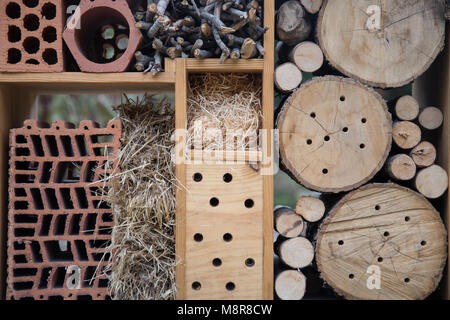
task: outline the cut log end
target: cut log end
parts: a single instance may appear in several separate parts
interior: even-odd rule
[[[295,212],[300,215],[307,221],[310,222],[316,222],[322,219],[325,213],[325,205],[321,199],[313,197],[305,196],[299,198],[297,202]]]
[[[445,193],[448,188],[448,174],[443,168],[438,165],[433,165],[419,171],[416,177],[415,182],[415,186],[418,191],[426,197],[430,199],[436,199],[440,197]]]
[[[289,55],[290,60],[297,65],[299,69],[305,72],[314,72],[318,70],[322,67],[324,59],[322,51],[318,45],[314,43],[309,41],[305,41],[300,43],[294,47],[291,51]]]
[[[299,87],[302,81],[302,73],[295,64],[289,62],[282,64],[275,69],[274,76],[274,81],[277,89],[282,92],[285,93],[291,92],[295,89]]]
[[[306,16],[305,10],[300,3],[301,2],[291,0],[290,1],[284,2],[279,9],[277,15],[277,22],[276,29],[279,40],[291,46],[296,44],[307,39],[312,31],[312,27]]]
[[[285,238],[292,238],[297,237],[303,232],[305,225],[302,217],[295,213],[293,209],[286,207],[282,207],[275,210],[274,215],[274,222],[275,230]]]
[[[301,300],[305,294],[306,286],[306,278],[300,271],[294,270],[285,270],[278,274],[275,279],[275,292],[278,297],[282,300]]]
[[[314,248],[309,240],[303,237],[297,237],[282,242],[278,250],[278,254],[281,260],[287,265],[292,268],[302,268],[308,266],[313,261],[314,255]]]
[[[421,140],[422,135],[421,130],[417,125],[412,122],[408,121],[401,121],[395,123],[393,127],[393,139],[397,146],[403,149],[409,149],[413,148],[419,144]]]
[[[402,97],[397,101],[397,102],[395,106],[395,111],[396,115],[399,120],[408,121],[412,121],[416,119],[418,117],[419,113],[419,104],[416,99],[411,96],[407,95]]]
[[[422,127],[428,130],[434,130],[440,128],[443,123],[443,114],[441,110],[435,107],[428,107],[424,109],[423,109],[419,116],[419,122]]]
[[[311,14],[315,14],[318,13],[322,5],[323,1],[324,0],[300,0],[300,2],[307,12]]]
[[[412,158],[405,154],[398,154],[388,159],[387,164],[387,171],[390,177],[396,180],[405,181],[411,180],[415,177],[416,173],[416,166]]]
[[[437,152],[435,147],[434,146],[434,145],[429,142],[425,141],[423,141],[412,150],[410,154],[411,157],[417,166],[417,167],[421,168],[431,166],[435,161],[437,156]]]

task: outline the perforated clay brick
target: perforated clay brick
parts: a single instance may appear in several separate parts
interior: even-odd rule
[[[0,30],[0,71],[19,72],[63,72],[63,47],[62,35],[65,15],[63,9],[62,0],[2,0],[0,3],[0,17],[1,21]]]
[[[33,120],[27,120],[22,128],[12,129],[10,133],[8,255],[7,299],[109,299],[108,279],[104,274],[104,268],[109,257],[104,257],[104,249],[110,241],[113,222],[111,209],[103,200],[100,189],[108,190],[109,184],[102,180],[104,176],[111,173],[116,166],[115,159],[120,146],[121,122],[117,120],[110,121],[105,129],[90,121],[81,121],[79,128],[63,121],[54,121],[50,129]],[[107,160],[112,165],[105,167]]]

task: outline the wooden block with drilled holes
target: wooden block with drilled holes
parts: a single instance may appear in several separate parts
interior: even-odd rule
[[[209,165],[203,164],[197,165],[186,165],[186,242],[185,275],[186,287],[185,298],[190,299],[263,299],[263,177],[254,167],[247,164],[234,164],[230,165],[216,164]]]

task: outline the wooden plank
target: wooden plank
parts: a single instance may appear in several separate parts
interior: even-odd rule
[[[187,89],[187,84],[186,59],[176,59],[176,66],[175,101],[175,125],[176,131],[175,135],[176,147],[176,176],[179,182],[176,194],[176,220],[175,237],[176,253],[178,261],[176,269],[177,299],[182,300],[186,298],[185,291],[186,293],[185,268],[186,244],[186,166],[184,163],[184,154],[186,127],[186,111]]]
[[[247,164],[207,164],[203,163],[198,165],[187,165],[186,174],[186,186],[189,191],[186,202],[186,286],[185,299],[263,299],[263,245],[263,193],[262,176]],[[202,176],[201,181],[195,178],[198,174]],[[223,179],[227,174],[232,181]],[[231,235],[231,239],[227,239],[227,234]],[[199,234],[203,240],[198,241]],[[213,203],[213,199],[217,199],[217,203]]]
[[[202,60],[198,59],[190,58],[186,59],[186,63],[188,72],[246,72],[253,73],[262,72],[265,65],[263,59],[256,59],[244,60],[246,59],[235,60],[227,59],[224,63],[220,64],[219,59],[204,59]]]
[[[263,74],[263,90],[262,94],[263,106],[263,128],[267,130],[267,149],[271,153],[263,152],[263,157],[266,156],[262,163],[268,164],[268,167],[273,169],[273,158],[275,155],[271,154],[272,146],[271,139],[274,119],[273,118],[274,111],[273,110],[274,96],[273,85],[274,81],[273,77],[274,63],[274,44],[275,40],[274,36],[275,28],[275,2],[270,0],[264,0],[264,25],[269,28],[264,37],[264,45],[266,52],[264,59]],[[273,170],[270,175],[266,172],[263,178],[264,220],[263,224],[264,244],[264,273],[263,277],[264,281],[263,290],[264,293],[263,298],[269,300],[273,300],[273,266],[273,209],[274,205],[273,174]]]
[[[199,160],[208,161],[233,161],[246,162],[250,161],[254,162],[258,162],[262,161],[262,151],[241,151],[227,150],[223,151],[215,150],[191,150],[187,155],[187,160],[194,161],[201,161]]]

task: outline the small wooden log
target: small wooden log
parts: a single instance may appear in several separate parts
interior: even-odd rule
[[[416,119],[418,117],[419,113],[419,104],[416,99],[409,95],[405,95],[398,99],[395,106],[395,113],[397,117],[399,120],[408,121],[412,121]]]
[[[318,45],[312,42],[308,41],[304,41],[296,45],[291,51],[289,55],[289,59],[296,64],[299,69],[305,72],[314,72],[318,70],[322,67],[324,59],[322,51]]]
[[[108,43],[104,43],[103,46],[103,51],[102,55],[105,60],[110,60],[114,59],[115,55],[115,49],[112,45]]]
[[[249,38],[246,38],[243,43],[241,47],[241,58],[246,59],[250,59],[254,57],[256,55],[257,51],[256,47],[256,43],[253,39]]]
[[[448,188],[448,174],[443,168],[435,164],[431,166],[426,168],[425,168],[418,172],[415,181],[415,186],[418,191],[426,197],[430,199],[436,199],[440,197],[445,193]]]
[[[303,196],[298,199],[296,206],[295,212],[303,217],[306,221],[314,223],[322,219],[325,213],[325,204],[321,199],[309,196]]]
[[[315,14],[318,13],[322,5],[323,1],[324,0],[300,0],[300,2],[305,9],[305,10],[311,14]]]
[[[283,262],[283,263],[292,268],[302,268],[307,266],[313,261],[314,257],[314,248],[309,240],[303,237],[296,237],[281,242],[281,244],[276,244],[277,248],[276,248],[278,255]]]
[[[275,275],[275,292],[279,299],[284,300],[301,300],[305,294],[306,286],[306,277],[300,271],[296,270],[285,270]]]
[[[115,34],[115,30],[113,26],[111,25],[106,25],[101,28],[101,35],[104,40],[109,40],[114,38]]]
[[[116,38],[115,40],[116,46],[120,51],[122,51],[126,50],[128,46],[129,38],[127,35],[123,34],[119,34]]]
[[[434,146],[434,145],[429,142],[425,141],[423,141],[412,150],[410,154],[411,157],[415,163],[417,167],[422,168],[431,166],[435,161],[437,156],[437,152],[435,147]]]
[[[419,116],[419,122],[422,127],[428,130],[434,130],[439,128],[443,123],[443,114],[441,110],[435,107],[426,107],[426,108],[422,110]]]
[[[404,0],[391,0],[383,2],[360,0],[350,1],[325,1],[321,9],[317,24],[317,35],[321,47],[329,63],[344,74],[374,87],[400,87],[411,82],[425,72],[441,51],[445,42],[444,0],[410,0],[406,6]]]
[[[417,125],[412,122],[408,121],[402,121],[394,123],[393,128],[393,139],[397,146],[403,149],[409,149],[413,148],[419,144],[421,140],[422,135],[421,130]]]
[[[303,231],[305,226],[302,217],[297,214],[294,210],[288,207],[281,207],[274,210],[274,224],[275,230],[285,238],[291,238],[298,237]]]
[[[298,43],[307,39],[312,31],[312,27],[310,23],[307,18],[305,10],[302,6],[299,1],[289,0],[291,1],[284,2],[279,9],[277,15],[277,20],[276,31],[279,39],[288,45],[292,46]]]
[[[439,214],[430,202],[421,195],[407,188],[394,184],[370,184],[349,193],[340,200],[323,221],[316,239],[316,263],[322,278],[339,294],[348,299],[383,300],[394,300],[405,299],[409,300],[424,299],[436,289],[440,281],[447,258],[447,232]]]
[[[288,62],[280,65],[275,68],[274,77],[274,82],[278,90],[284,93],[292,92],[295,89],[299,87],[302,81],[302,73],[295,64],[291,63],[292,62]]]
[[[416,173],[416,166],[412,158],[405,154],[398,154],[388,159],[386,166],[387,171],[390,177],[396,180],[405,181],[411,180],[415,177]]]
[[[376,92],[354,80],[347,78],[329,76],[316,78],[304,84],[287,99],[280,112],[277,121],[277,127],[279,131],[280,150],[282,169],[289,173],[292,178],[309,189],[321,192],[337,193],[351,190],[369,181],[383,166],[391,147],[392,124],[391,116],[383,99]]]

